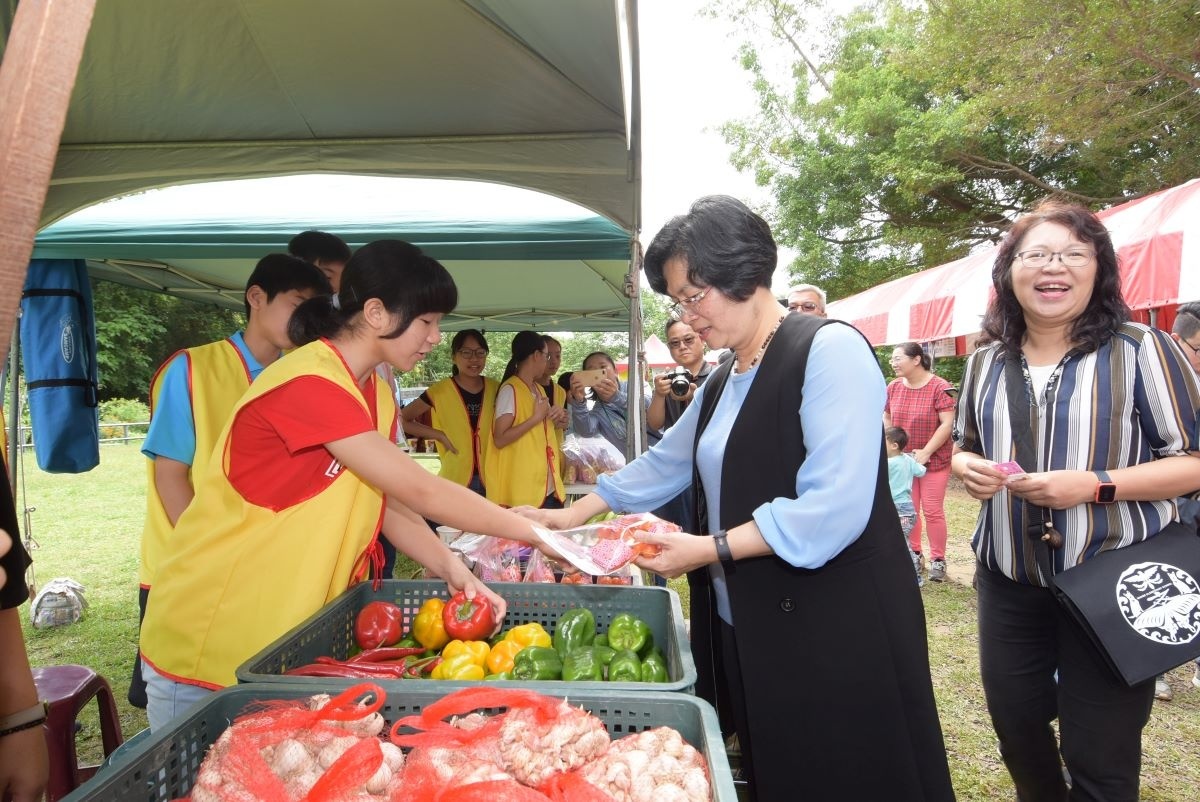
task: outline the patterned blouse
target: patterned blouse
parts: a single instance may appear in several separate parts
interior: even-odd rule
[[[1195,374],[1184,356],[1165,332],[1128,322],[1094,353],[1069,352],[1055,369],[1031,413],[1031,426],[1037,454],[1037,470],[1113,470],[1199,450],[1197,423],[1200,394]],[[1065,536],[1064,547],[1051,551],[1055,574],[1107,550],[1130,545],[1155,535],[1178,516],[1174,498],[1155,501],[1120,501],[1106,505],[1090,503],[1051,512],[1054,527]],[[997,462],[1015,459],[1008,409],[1003,346],[996,342],[973,353],[966,365],[952,438],[961,449]],[[1003,489],[982,505],[971,544],[984,566],[1023,584],[1047,586],[1037,569],[1033,541],[1013,529],[1012,520],[1020,521],[1020,500]],[[1032,391],[1022,355],[1026,399]]]
[[[924,448],[940,425],[939,413],[955,409],[955,398],[946,391],[953,386],[940,376],[932,375],[929,381],[921,388],[909,388],[899,377],[887,385],[887,401],[885,409],[891,417],[892,425],[904,429],[908,437],[908,449],[913,451]],[[952,453],[952,441],[948,438],[930,457],[926,465],[927,470],[936,472],[948,470]]]

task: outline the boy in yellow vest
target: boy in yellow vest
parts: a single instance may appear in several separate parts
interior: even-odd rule
[[[331,294],[329,282],[316,266],[287,254],[271,254],[260,260],[247,281],[245,294],[246,328],[226,339],[177,352],[160,367],[151,382],[151,422],[142,449],[148,460],[147,511],[141,545],[139,611],[143,617],[149,590],[176,521],[194,497],[194,478],[202,474],[233,407],[260,372],[293,346],[286,331],[293,310],[308,297]],[[135,661],[128,701],[142,708],[146,703],[139,661]]]

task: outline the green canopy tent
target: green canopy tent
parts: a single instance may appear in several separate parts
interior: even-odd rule
[[[579,206],[526,190],[463,181],[342,176],[297,176],[159,189],[93,206],[41,230],[35,243],[34,258],[85,259],[91,276],[241,310],[245,280],[256,261],[268,252],[285,250],[287,241],[301,230],[316,228],[337,233],[354,247],[379,238],[400,238],[414,243],[447,266],[459,287],[460,305],[445,321],[447,329],[474,327],[490,330],[627,330],[630,304],[623,289],[630,265],[631,236],[615,224]]]

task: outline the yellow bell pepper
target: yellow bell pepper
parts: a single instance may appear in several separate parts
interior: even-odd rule
[[[471,662],[482,667],[486,666],[491,648],[486,641],[464,641],[455,639],[448,642],[442,651],[443,660],[455,657],[456,655],[463,654],[470,656]]]
[[[512,671],[516,654],[525,647],[515,641],[506,639],[501,641],[492,648],[488,656],[486,664],[489,673],[496,674]]]
[[[432,650],[438,650],[445,646],[450,639],[445,630],[442,613],[445,603],[441,598],[430,598],[422,605],[414,621],[411,634],[424,648]]]
[[[486,674],[483,667],[473,662],[473,656],[467,652],[462,652],[448,659],[444,657],[431,674],[431,679],[442,680],[482,680]]]
[[[539,622],[532,622],[514,627],[505,635],[504,640],[516,642],[523,648],[527,646],[551,647],[552,643],[551,637]]]

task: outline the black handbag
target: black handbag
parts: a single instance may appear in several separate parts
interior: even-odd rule
[[[1084,631],[1115,674],[1129,686],[1137,685],[1200,656],[1200,538],[1195,527],[1174,521],[1157,534],[1133,545],[1106,551],[1055,575],[1050,550],[1062,537],[1054,530],[1047,510],[1024,501],[1024,530],[1033,540],[1039,568],[1050,583],[1057,600]],[[1015,355],[1008,354],[1005,367],[1008,403],[1018,463],[1027,471],[1038,470],[1031,432],[1030,406],[1023,373]]]

